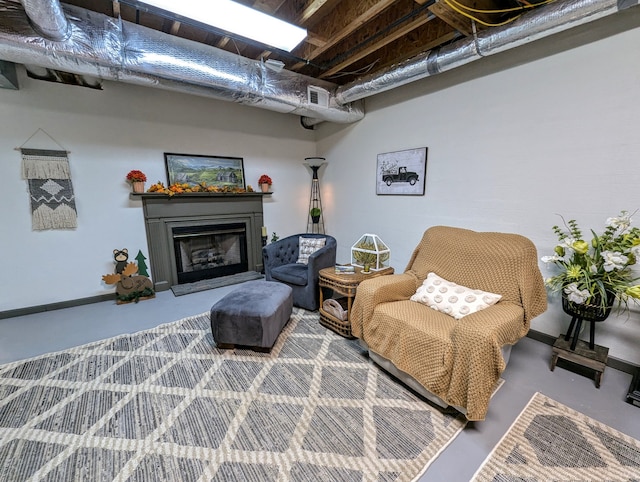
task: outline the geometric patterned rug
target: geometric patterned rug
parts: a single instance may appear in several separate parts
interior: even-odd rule
[[[477,481],[518,481],[525,482],[548,481],[640,481],[640,442],[616,430],[541,394],[536,393],[507,433],[484,462],[472,480]]]
[[[443,413],[400,385],[372,364],[355,341],[346,339],[319,325],[318,314],[296,309],[270,353],[259,353],[246,349],[218,350],[212,339],[208,312],[151,329],[0,366],[0,481],[161,481],[190,482],[243,480],[250,481],[409,481],[420,475],[466,425],[463,415]]]

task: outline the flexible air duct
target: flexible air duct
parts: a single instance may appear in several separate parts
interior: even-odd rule
[[[268,70],[264,63],[245,58],[222,50],[158,32],[82,9],[65,5],[63,13],[58,0],[23,0],[35,30],[48,38],[36,36],[23,9],[16,0],[0,0],[0,59],[35,65],[108,79],[162,88],[220,99],[303,116],[301,120],[303,126],[309,128],[323,121],[350,123],[361,119],[364,114],[359,100],[458,67],[476,60],[618,12],[638,4],[638,0],[576,0],[558,1],[535,9],[506,26],[487,29],[474,36],[422,54],[403,63],[337,88],[334,84],[314,79],[284,70],[278,73]],[[307,91],[310,86],[326,91],[328,100],[326,106],[309,104]]]
[[[57,0],[24,0],[25,10],[17,0],[0,0],[0,59],[113,80],[161,88],[250,105],[284,113],[289,113],[339,123],[352,123],[362,118],[364,114],[360,104],[338,105],[332,93],[336,85],[285,70],[278,72],[268,69],[264,63],[236,55],[226,51],[166,34],[134,24],[66,4],[61,10]],[[326,92],[326,105],[317,105],[307,101],[309,86]]]
[[[638,0],[571,0],[563,1],[559,0],[531,11],[506,26],[490,28],[479,33],[473,37],[469,37],[444,47],[423,53],[405,62],[338,88],[336,92],[338,103],[345,104],[419,80],[463,65],[487,56],[498,53],[601,18],[638,4]]]

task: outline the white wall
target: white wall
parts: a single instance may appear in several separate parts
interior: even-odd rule
[[[265,172],[274,180],[272,197],[264,199],[265,222],[270,234],[275,231],[282,236],[305,230],[310,176],[302,163],[304,158],[315,155],[314,133],[301,128],[297,117],[224,102],[106,81],[103,91],[31,80],[20,70],[20,91],[0,90],[2,172],[3,186],[0,190],[0,244],[4,259],[0,277],[0,311],[83,298],[113,292],[114,288],[102,282],[101,275],[114,272],[113,249],[127,247],[132,258],[140,249],[148,256],[141,201],[129,199],[130,187],[124,179],[130,169],[139,169],[146,173],[149,182],[166,181],[163,152],[244,157],[245,179],[257,189],[257,178]],[[78,213],[78,229],[63,231],[32,231],[28,192],[20,173],[20,153],[13,148],[21,146],[40,127],[68,150]],[[59,149],[56,143],[40,132],[25,147]]]
[[[605,219],[624,209],[640,209],[638,158],[640,154],[640,58],[635,50],[640,41],[640,7],[609,19],[548,39],[367,99],[365,119],[354,125],[320,124],[316,133],[300,128],[298,117],[190,96],[108,82],[103,92],[30,80],[20,71],[20,91],[0,90],[3,185],[0,194],[1,248],[5,254],[1,273],[0,311],[71,300],[114,291],[102,283],[101,276],[113,271],[112,249],[124,247],[147,254],[141,203],[130,199],[124,177],[130,169],[144,170],[150,181],[165,180],[163,152],[243,156],[248,183],[255,185],[259,174],[268,173],[274,180],[274,197],[265,200],[265,224],[282,236],[305,230],[311,175],[300,163],[305,156],[324,155],[330,163],[320,174],[326,229],[339,240],[338,261],[349,261],[349,248],[363,232],[376,232],[392,249],[392,265],[401,272],[423,231],[431,225],[446,224],[481,230],[497,230],[521,233],[536,243],[540,256],[550,253],[556,241],[550,227],[558,222],[557,212],[578,220],[583,228],[601,229]],[[40,127],[71,152],[70,160],[79,218],[77,230],[32,232],[26,183],[20,177],[19,146]],[[377,153],[428,146],[426,196],[375,196],[375,174]],[[596,343],[611,347],[610,355],[640,364],[640,315],[636,310],[628,319],[612,317],[597,326]],[[569,321],[553,298],[547,312],[534,320],[532,328],[555,336],[566,329]],[[48,137],[39,135],[25,147],[58,148]],[[541,265],[544,277],[551,273]]]
[[[478,230],[514,232],[529,237],[536,245],[540,256],[551,254],[556,241],[550,227],[561,222],[556,213],[576,219],[587,233],[589,228],[602,232],[606,218],[618,214],[623,208],[632,211],[640,208],[640,54],[640,16],[634,11],[625,21],[636,25],[578,48],[558,49],[558,41],[572,47],[575,36],[557,37],[412,84],[404,88],[367,99],[365,119],[345,128],[324,124],[319,129],[318,154],[330,161],[322,180],[327,226],[339,241],[338,262],[349,261],[349,247],[364,232],[375,232],[391,247],[393,267],[402,271],[426,227],[442,224]],[[424,146],[429,147],[425,196],[375,196],[376,154]],[[610,347],[610,356],[640,364],[640,315],[636,310],[628,319],[612,317],[597,326],[596,343]],[[566,331],[570,318],[562,312],[559,299],[552,298],[547,312],[533,321],[533,329],[555,336]],[[552,273],[541,263],[544,278]],[[640,213],[635,215],[635,225],[640,225]],[[608,29],[611,24],[600,24],[597,28]],[[547,57],[543,50],[558,51]]]

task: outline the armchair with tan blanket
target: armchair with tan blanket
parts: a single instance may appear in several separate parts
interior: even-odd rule
[[[478,232],[453,227],[437,226],[428,229],[415,249],[404,273],[368,279],[359,285],[351,315],[351,331],[368,349],[373,360],[430,399],[444,406],[451,405],[464,413],[469,420],[484,420],[492,393],[506,365],[505,357],[511,346],[527,334],[532,319],[547,309],[546,292],[538,265],[536,248],[530,240],[517,234]],[[437,310],[424,303],[410,299],[423,284],[430,273],[466,288],[501,296],[495,304],[456,318],[447,313],[449,308]]]

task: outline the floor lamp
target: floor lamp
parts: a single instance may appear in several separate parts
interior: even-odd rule
[[[307,233],[315,233],[324,234],[324,221],[319,183],[318,172],[321,166],[326,163],[325,158],[317,157],[305,158],[305,165],[308,165],[312,170],[312,181],[310,195],[308,215],[307,226]]]

